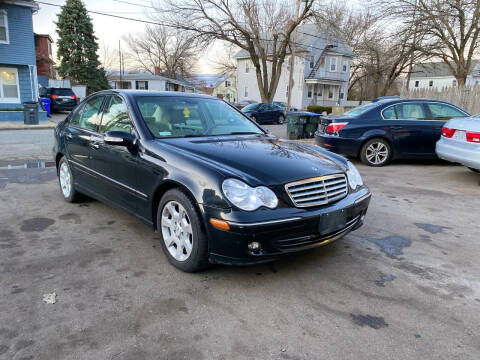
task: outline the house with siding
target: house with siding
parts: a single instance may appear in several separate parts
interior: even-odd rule
[[[415,64],[412,69],[409,85],[409,90],[412,90],[422,88],[428,88],[440,90],[445,87],[457,87],[457,81],[447,64],[443,62],[430,62],[428,63],[423,63]],[[470,74],[467,76],[466,83],[467,86],[476,85],[480,85],[480,60],[473,60],[472,62]]]
[[[233,103],[237,102],[236,79],[233,74],[227,74],[220,79],[215,86],[214,91],[213,89],[212,96],[220,98],[228,102]]]
[[[47,34],[34,34],[35,43],[36,61],[38,81],[39,84],[44,87],[49,87],[49,79],[55,79],[55,71],[54,67],[55,63],[53,59],[53,55],[52,50],[53,39]]]
[[[353,54],[350,48],[340,40],[324,34],[318,31],[315,25],[311,24],[300,25],[297,30],[296,53],[293,77],[294,82],[291,97],[292,107],[303,109],[310,105],[333,106],[344,106],[347,102],[350,65]],[[237,101],[250,100],[261,101],[260,93],[257,84],[255,68],[247,51],[241,50],[236,54],[237,66],[236,80],[237,84]],[[290,55],[286,56],[274,100],[280,102],[287,102],[290,67]]]
[[[23,120],[23,116],[11,110],[23,110],[23,103],[30,101],[38,101],[38,88],[36,62],[34,37],[32,19],[33,14],[38,10],[38,6],[34,1],[24,0],[2,0],[0,3],[0,121]],[[40,112],[40,120],[46,119],[46,112]]]

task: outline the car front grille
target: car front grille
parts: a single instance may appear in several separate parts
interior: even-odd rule
[[[324,176],[306,179],[289,183],[285,185],[286,192],[296,207],[308,207],[329,204],[344,198],[348,192],[348,186],[346,176],[343,174],[333,174]]]

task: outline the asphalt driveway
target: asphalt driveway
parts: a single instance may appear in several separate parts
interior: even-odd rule
[[[64,202],[59,192],[54,169],[47,167],[7,169],[3,165],[11,160],[2,157],[0,167],[0,359],[369,359],[480,359],[480,273],[479,252],[480,176],[462,167],[436,162],[402,162],[383,168],[358,167],[373,194],[365,226],[333,244],[271,264],[249,267],[214,266],[210,270],[196,274],[184,274],[170,266],[162,252],[156,235],[133,217],[94,200],[72,205]],[[56,292],[55,304],[43,302],[43,295]],[[15,164],[22,164],[22,159],[17,157]]]

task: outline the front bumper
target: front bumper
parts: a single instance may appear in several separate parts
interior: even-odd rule
[[[348,138],[344,138],[334,135],[330,135],[323,133],[315,132],[315,140],[317,145],[327,150],[346,156],[357,157],[360,151],[361,141],[354,139]]]
[[[444,160],[452,162],[459,163],[468,167],[480,170],[480,144],[474,143],[461,142],[453,139],[448,139],[448,140],[441,138],[436,144],[436,152],[438,157]]]
[[[340,238],[361,226],[369,204],[371,195],[368,188],[364,187],[333,204],[309,209],[290,208],[267,210],[254,221],[245,221],[239,220],[239,215],[245,215],[245,212],[235,211],[227,212],[217,209],[204,207],[204,212],[209,240],[210,261],[214,263],[235,264],[250,264],[268,262],[293,252],[297,252],[328,244]],[[230,226],[230,230],[220,230],[209,224],[209,218],[215,218],[227,221]],[[261,251],[251,251],[248,246],[251,242],[258,242],[261,247]],[[248,217],[253,220],[256,212],[251,212]],[[320,224],[334,224],[326,228]],[[342,218],[340,222],[336,224],[336,218]]]

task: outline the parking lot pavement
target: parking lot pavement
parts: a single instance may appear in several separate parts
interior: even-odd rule
[[[274,135],[281,138],[286,138],[287,126],[286,124],[280,124],[282,125],[276,124],[274,125],[262,125],[262,127],[268,130],[270,134]]]
[[[69,205],[62,200],[53,169],[0,170],[0,359],[378,359],[480,359],[480,250],[478,217],[480,206],[478,201],[480,176],[462,167],[433,162],[420,163],[402,162],[383,168],[358,167],[373,194],[365,226],[331,245],[269,264],[249,267],[215,266],[203,273],[185,274],[168,265],[155,234],[134,218],[121,211],[93,200]],[[56,292],[55,304],[44,303],[43,296]]]

